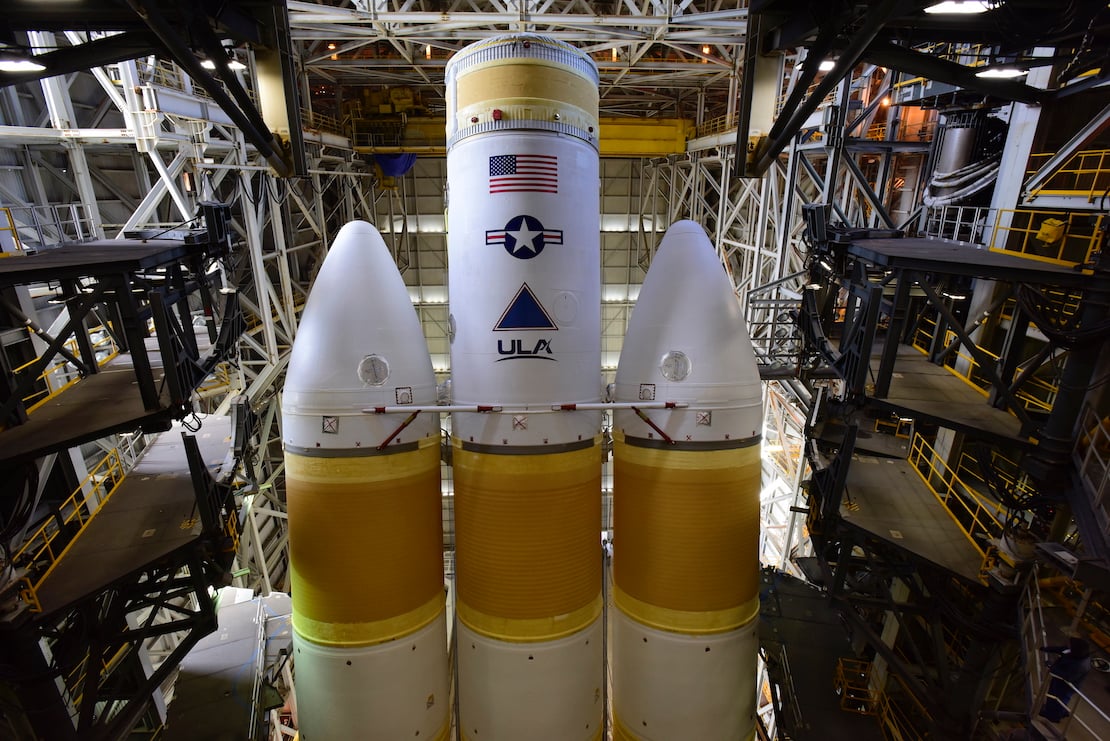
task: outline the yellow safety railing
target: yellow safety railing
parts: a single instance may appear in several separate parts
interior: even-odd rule
[[[1044,287],[1039,292],[1053,304],[1053,311],[1061,316],[1070,317],[1077,313],[1082,299],[1082,293],[1078,291],[1072,291],[1050,287]],[[1009,320],[1013,319],[1016,302],[1014,298],[1009,298],[999,310],[999,317]]]
[[[981,544],[981,539],[996,539],[1001,537],[1004,530],[1003,521],[1005,517],[1001,506],[983,502],[935,452],[925,439],[919,433],[913,440],[908,461],[974,547],[983,557],[982,573],[988,569],[996,557],[993,550],[989,553]]]
[[[912,50],[934,57],[939,58],[969,66],[979,66],[985,64],[991,50],[986,45],[963,42],[933,42],[928,44],[914,45]],[[918,83],[926,80],[926,78],[916,77],[899,83],[898,87]]]
[[[928,120],[911,122],[904,119],[899,120],[894,139],[898,141],[928,141],[932,139],[936,126],[936,119],[932,118]],[[870,140],[886,140],[888,127],[885,121],[871,123],[864,137]]]
[[[1082,197],[1089,203],[1093,203],[1110,189],[1110,149],[1078,151],[1066,160],[1060,168],[1040,186],[1030,191],[1027,197],[1032,198],[1042,195],[1073,197]],[[1034,175],[1055,153],[1050,152],[1031,154],[1028,176]]]
[[[80,708],[84,690],[88,664],[90,657],[88,653],[65,677],[65,684],[70,694],[70,701],[75,707]],[[130,655],[133,649],[133,644],[125,643],[111,656],[99,662],[98,676],[103,677],[109,674],[121,665],[126,658]]]
[[[931,715],[919,699],[896,673],[887,673],[885,686],[880,686],[872,680],[872,663],[852,658],[839,658],[833,686],[840,697],[840,709],[865,715],[876,715],[884,738],[890,741],[920,741],[927,737],[918,730],[928,726]],[[887,689],[893,687],[894,697]]]
[[[983,370],[977,359],[961,344],[956,349],[945,356],[944,367],[951,373],[987,398],[994,383]],[[1023,403],[1025,409],[1035,411],[1051,411],[1058,391],[1057,385],[1043,378],[1035,376],[1026,380],[1014,394],[1017,399]],[[912,341],[912,346],[924,354],[928,355],[936,327],[936,320],[923,317]],[[946,347],[958,338],[953,330],[946,330],[943,346]],[[978,347],[981,352],[997,364],[1000,358],[998,354],[984,348]]]
[[[924,727],[931,716],[913,693],[908,690],[901,678],[896,674],[890,674],[891,679],[897,683],[901,689],[898,697],[908,699],[910,707],[908,711],[902,703],[894,701],[886,690],[877,693],[878,714],[883,737],[889,741],[921,741],[928,737],[919,730]]]
[[[140,79],[144,82],[175,90],[184,91],[186,87],[185,81],[186,75],[179,67],[171,62],[158,59],[153,67],[139,67]]]
[[[64,359],[49,366],[39,374],[36,380],[41,385],[41,389],[24,397],[23,402],[28,415],[73,386],[81,380],[80,376],[74,375],[56,388],[52,387],[53,375],[69,367],[72,373],[76,370]],[[101,325],[90,330],[90,336],[101,335],[91,341],[98,367],[103,367],[120,353],[114,337]],[[41,361],[41,356],[13,369],[12,374],[16,375]],[[75,339],[70,339],[64,345],[71,354],[77,355],[80,350]]]
[[[1006,486],[1022,497],[1034,496],[1038,492],[1029,482],[1028,475],[1021,470],[1017,463],[992,450],[990,454],[990,466]],[[960,456],[957,466],[957,473],[964,480],[970,482],[974,480],[987,486],[980,473],[979,460],[973,455],[965,451]]]
[[[231,553],[237,553],[240,545],[240,530],[236,512],[232,511],[227,517],[224,524],[224,533],[229,540],[226,550]]]
[[[944,360],[944,367],[954,375],[962,380],[985,397],[989,394],[992,383],[982,370],[977,360],[962,343],[955,350],[947,354]],[[931,335],[923,335],[920,328],[917,336],[915,334],[914,347],[923,353],[928,354],[929,343],[932,339]],[[946,330],[943,346],[947,347],[951,343],[958,338],[953,330]],[[978,349],[996,363],[999,359],[999,355],[983,348]],[[928,320],[922,320],[922,329],[928,324]],[[935,320],[932,324],[935,330]],[[966,362],[959,363],[960,359]]]
[[[30,536],[27,541],[13,556],[12,563],[27,573],[22,579],[21,597],[34,613],[41,611],[38,590],[66,552],[122,483],[125,473],[118,449],[112,449],[88,474],[78,487],[58,508],[56,517],[52,517]]]
[[[936,319],[926,316],[922,316],[919,322],[913,338],[910,345],[924,354],[928,354],[935,332],[937,323]]]
[[[903,439],[908,439],[912,436],[914,419],[912,418],[904,418],[894,417],[892,418],[876,418],[874,424],[874,432],[881,432],[885,431],[889,434],[893,434],[896,438]]]
[[[23,254],[23,248],[13,216],[10,208],[0,206],[0,258]]]
[[[692,138],[697,138],[725,132],[736,129],[738,120],[737,114],[730,114],[710,119],[695,127],[694,133]]]
[[[840,698],[840,706],[842,710],[865,715],[875,715],[879,711],[870,686],[871,663],[857,659],[842,657],[838,659],[834,681],[834,690]]]
[[[996,214],[989,249],[997,252],[1018,253],[1027,258],[1044,262],[1069,266],[1088,263],[1095,252],[1099,249],[1104,215],[1087,213],[1060,211],[1036,211],[1025,209],[999,209]]]
[[[302,125],[307,129],[313,129],[341,135],[345,133],[339,120],[332,116],[315,112],[305,108],[301,108]]]
[[[227,362],[220,362],[215,367],[212,372],[198,387],[195,393],[200,398],[206,398],[226,392],[233,384],[234,379],[231,364]]]
[[[940,629],[945,653],[950,667],[960,668],[964,665],[967,654],[971,647],[971,639],[968,633],[951,624],[943,624]],[[957,587],[954,591],[961,592],[967,597],[967,590],[961,590]]]
[[[1041,592],[1050,596],[1054,605],[1060,606],[1071,620],[1078,620],[1078,625],[1086,636],[1103,651],[1110,650],[1110,609],[1105,605],[1106,599],[1100,596],[1100,592],[1090,594],[1086,585],[1062,575],[1039,579],[1038,586]]]

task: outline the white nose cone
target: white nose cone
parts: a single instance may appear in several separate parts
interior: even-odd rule
[[[415,310],[394,261],[379,232],[369,223],[354,220],[340,229],[314,283],[298,329],[287,372],[283,398],[284,440],[290,450],[346,449],[378,445],[401,422],[397,415],[367,415],[361,410],[381,406],[427,405],[436,403],[436,384],[430,358]],[[438,433],[436,415],[423,414],[390,444],[399,444]]]
[[[643,284],[626,333],[615,379],[616,402],[686,402],[690,408],[665,412],[653,409],[649,415],[675,443],[718,443],[752,438],[761,432],[761,386],[752,346],[732,283],[701,225],[685,220],[674,223],[666,233]],[[657,440],[661,437],[631,411],[618,411],[615,423],[628,437]]]

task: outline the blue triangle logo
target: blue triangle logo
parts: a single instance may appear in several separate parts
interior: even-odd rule
[[[557,330],[558,328],[537,299],[529,286],[525,282],[517,293],[495,326],[493,331],[546,330]]]

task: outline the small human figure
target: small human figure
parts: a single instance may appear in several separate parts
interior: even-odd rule
[[[1091,662],[1089,646],[1086,640],[1076,637],[1071,637],[1067,646],[1042,647],[1042,652],[1060,654],[1049,667],[1052,676],[1049,686],[1048,694],[1039,715],[1053,722],[1058,722],[1069,716],[1068,703],[1091,668]]]

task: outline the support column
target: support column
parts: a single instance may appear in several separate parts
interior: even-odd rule
[[[80,196],[82,206],[88,219],[88,225],[77,224],[80,236],[89,239],[103,239],[102,221],[87,160],[81,146],[73,141],[63,140],[71,166],[72,174]],[[55,129],[62,130],[78,128],[78,124],[69,93],[66,75],[58,75],[42,79],[40,83],[52,125]],[[50,51],[57,45],[55,34],[41,31],[30,31],[27,36],[34,51]]]

